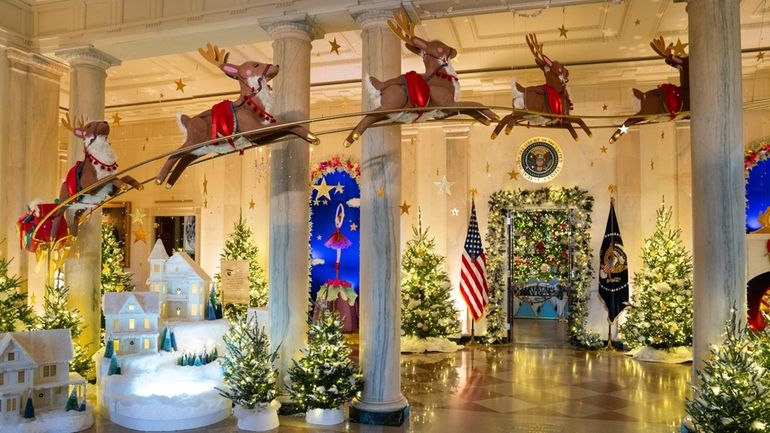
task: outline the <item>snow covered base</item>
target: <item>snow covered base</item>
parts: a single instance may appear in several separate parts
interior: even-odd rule
[[[0,426],[0,433],[73,433],[88,429],[93,425],[93,407],[87,406],[84,412],[56,410],[37,413],[35,418],[31,420],[24,419],[20,417],[18,420],[12,421],[7,425],[4,421]]]
[[[229,326],[229,321],[225,319],[210,321],[184,322],[168,322],[166,325],[174,332],[179,352],[200,352],[204,349],[210,351],[215,347],[220,355],[226,352],[223,340],[223,337]]]
[[[274,429],[279,426],[279,420],[277,412],[281,405],[278,400],[274,400],[264,408],[246,409],[236,404],[234,413],[238,420],[237,425],[240,430],[255,431],[265,431]]]
[[[451,341],[447,338],[435,337],[430,337],[422,339],[412,336],[401,336],[401,353],[443,352],[448,353],[455,352],[462,349],[464,347]]]
[[[641,361],[673,364],[678,364],[692,361],[693,357],[692,348],[683,346],[667,349],[657,349],[647,346],[641,348],[632,350],[626,354],[636,359]]]
[[[310,424],[321,425],[333,425],[340,424],[345,421],[345,417],[341,406],[334,409],[308,409],[306,413],[306,422]]]

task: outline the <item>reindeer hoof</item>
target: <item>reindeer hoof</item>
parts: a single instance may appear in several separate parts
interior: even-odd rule
[[[495,139],[498,135],[498,133],[497,132],[493,132],[490,137],[491,139]]]
[[[307,137],[308,140],[310,144],[315,146],[316,145],[320,144],[320,138],[318,138],[315,134],[309,133]]]
[[[486,126],[489,126],[491,123],[490,119],[486,119],[486,117],[482,123]]]
[[[143,184],[139,184],[136,188],[136,189],[141,191],[142,190],[144,189],[144,185]]]
[[[173,186],[173,184],[169,183],[167,183],[165,187],[170,190]]]
[[[157,185],[161,185],[163,181],[161,180],[163,179],[157,178],[155,180],[155,184]]]

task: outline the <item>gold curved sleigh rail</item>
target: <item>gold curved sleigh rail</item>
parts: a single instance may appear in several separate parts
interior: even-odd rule
[[[161,154],[135,164],[103,178],[62,201],[42,218],[33,231],[32,238],[43,244],[51,244],[51,242],[37,239],[37,235],[42,223],[67,208],[81,197],[99,189],[134,170],[159,160],[188,153],[202,147],[240,137],[267,133],[298,125],[303,125],[326,121],[365,116],[371,114],[387,114],[403,112],[424,112],[438,110],[457,113],[464,110],[481,110],[485,109],[515,113],[520,113],[526,116],[534,116],[557,119],[613,119],[644,118],[650,123],[663,117],[662,113],[647,115],[628,114],[616,115],[564,115],[517,109],[501,106],[458,106],[434,106],[419,108],[406,108],[348,113],[270,125],[254,130],[246,131],[216,138]],[[123,188],[92,208],[78,221],[73,221],[73,224],[79,224],[88,219],[93,212],[132,189]],[[313,133],[319,136],[349,132],[353,126],[347,126]],[[232,151],[227,153],[217,154],[194,161],[189,166],[202,164],[237,151]],[[296,137],[286,137],[270,142],[254,144],[244,147],[243,151],[290,139]],[[530,124],[523,118],[517,121],[516,125],[532,128],[547,128],[550,126]],[[420,123],[435,122],[475,122],[475,119],[438,119]],[[403,125],[403,123],[381,121],[370,126],[370,128],[397,125]],[[592,129],[619,128],[617,124],[591,125]],[[140,182],[143,185],[153,182],[155,176]],[[679,112],[677,119],[688,116],[690,112]]]

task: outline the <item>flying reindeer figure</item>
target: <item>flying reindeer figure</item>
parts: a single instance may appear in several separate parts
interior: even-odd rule
[[[266,143],[292,134],[312,144],[317,144],[320,140],[304,127],[296,125],[261,131],[265,126],[281,124],[269,113],[272,103],[272,96],[267,83],[279,73],[279,65],[247,61],[239,65],[228,63],[229,52],[207,43],[207,50],[198,49],[202,57],[219,68],[229,77],[238,81],[240,85],[240,97],[235,101],[222,101],[211,108],[193,117],[179,115],[179,124],[187,136],[181,150],[221,136],[226,136],[239,132],[250,132],[246,135],[233,139],[196,148],[186,152],[169,157],[156,177],[156,183],[160,184],[166,181],[167,188],[171,188],[189,164],[199,157],[209,153],[229,153],[236,150],[240,151],[249,146]]]
[[[426,72],[422,74],[412,71],[400,76],[383,82],[373,77],[364,77],[364,84],[374,105],[380,105],[373,111],[400,109],[411,107],[417,108],[430,107],[474,107],[414,112],[375,113],[365,115],[347,137],[344,143],[346,148],[359,138],[370,125],[388,117],[395,122],[412,123],[435,119],[440,119],[460,114],[466,114],[486,125],[499,119],[497,115],[479,103],[459,101],[460,87],[458,78],[450,62],[458,53],[455,49],[438,40],[427,41],[415,35],[414,30],[415,25],[409,18],[404,10],[399,13],[393,13],[394,21],[387,20],[391,30],[404,41],[407,49],[422,57]]]
[[[672,119],[676,118],[677,114],[682,111],[689,111],[689,61],[688,56],[679,56],[671,52],[673,44],[666,45],[662,36],[649,43],[653,50],[664,59],[667,64],[679,70],[680,78],[680,86],[668,83],[662,84],[655,89],[644,92],[637,89],[632,89],[634,95],[640,102],[640,109],[634,117],[629,118],[610,137],[609,142],[613,143],[626,132],[628,127],[650,119],[650,115],[667,115]]]
[[[64,181],[61,186],[59,197],[60,202],[64,201],[101,180],[117,172],[118,167],[117,158],[108,139],[110,128],[106,121],[90,121],[86,125],[82,117],[77,127],[73,127],[68,114],[60,123],[76,136],[83,139],[85,159],[77,162],[68,172]],[[71,226],[72,235],[77,235],[79,220],[83,212],[98,206],[110,196],[121,190],[126,190],[132,187],[139,190],[143,189],[143,185],[130,176],[125,176],[115,179],[94,191],[83,195],[66,208],[76,211]],[[60,220],[64,213],[65,207],[55,217],[52,233],[57,233]]]
[[[568,90],[569,72],[566,67],[559,62],[551,59],[543,53],[543,44],[539,44],[535,34],[526,35],[526,41],[535,59],[537,65],[544,73],[546,84],[537,86],[525,87],[514,81],[513,90],[513,108],[517,110],[524,110],[568,116],[572,107]],[[582,128],[589,137],[593,134],[581,118],[552,117],[540,115],[534,115],[521,111],[516,111],[503,117],[494,130],[491,136],[492,139],[496,138],[504,127],[507,135],[519,120],[525,120],[530,124],[555,128],[567,129],[576,141],[578,136],[572,124],[575,123]]]

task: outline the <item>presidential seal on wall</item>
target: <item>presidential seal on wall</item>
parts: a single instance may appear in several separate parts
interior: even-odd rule
[[[520,146],[518,158],[520,162],[523,177],[532,182],[539,183],[547,182],[555,178],[561,170],[563,165],[563,154],[558,144],[554,141],[548,138],[542,137],[535,137],[526,141]]]

